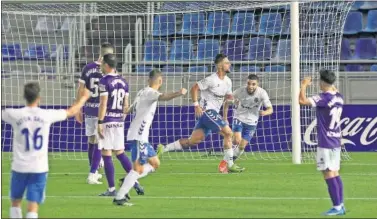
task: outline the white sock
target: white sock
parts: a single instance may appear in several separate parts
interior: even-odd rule
[[[224,149],[224,159],[227,163],[228,167],[230,167],[234,164],[233,159],[233,149]]]
[[[111,192],[115,191],[115,187],[112,187],[107,189],[109,190],[107,191]]]
[[[340,209],[341,211],[342,205],[338,205],[340,206],[334,206],[335,209],[339,211]]]
[[[139,175],[139,179],[144,177],[148,175],[149,173],[154,171],[155,170],[152,165],[151,165],[148,163],[147,163],[143,165],[144,170],[143,173]]]
[[[234,150],[233,152],[235,157],[236,155],[237,159],[239,157],[243,154],[244,150],[242,148],[242,150],[237,146]]]
[[[38,213],[34,212],[28,212],[26,216],[26,218],[38,218]]]
[[[10,210],[10,218],[22,218],[22,209],[18,207],[11,207]]]
[[[164,152],[178,150],[182,150],[182,146],[179,141],[180,140],[178,140],[174,142],[169,144],[164,147]]]
[[[127,174],[127,175],[122,185],[117,193],[117,195],[115,199],[119,200],[123,199],[126,194],[129,193],[130,190],[134,185],[139,176],[139,175],[136,171],[132,170]]]

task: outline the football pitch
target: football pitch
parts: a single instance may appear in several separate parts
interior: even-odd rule
[[[314,163],[298,165],[293,165],[290,160],[283,161],[251,160],[238,160],[239,165],[246,167],[246,171],[239,174],[223,174],[217,173],[217,165],[221,159],[201,160],[168,160],[162,159],[161,168],[147,177],[140,180],[145,189],[146,194],[138,197],[133,189],[131,193],[131,202],[134,206],[113,206],[111,197],[98,197],[98,194],[105,191],[107,187],[105,176],[102,185],[90,185],[86,184],[88,165],[86,160],[68,160],[51,158],[49,175],[45,202],[41,207],[39,216],[45,218],[145,218],[149,217],[162,218],[208,218],[236,218],[240,217],[255,218],[290,218],[294,217],[309,218],[316,218],[321,217],[321,213],[331,208],[331,202],[328,196],[326,184]],[[344,193],[347,212],[344,218],[377,218],[377,153],[351,153],[352,160],[342,162],[341,174],[345,189]],[[9,217],[9,199],[10,161],[8,152],[2,154],[2,217]],[[118,178],[124,177],[124,171],[120,166],[118,160],[114,157],[117,184]]]

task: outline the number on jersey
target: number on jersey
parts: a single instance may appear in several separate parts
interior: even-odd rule
[[[99,85],[98,87],[99,81],[101,79],[97,78],[91,78],[90,81],[90,90],[92,90],[91,97],[98,97],[99,93]]]
[[[342,112],[342,108],[340,107],[335,107],[330,111],[331,121],[329,126],[330,130],[337,128],[338,128],[339,124],[340,124],[340,120]]]
[[[112,93],[111,95],[113,99],[112,108],[114,111],[115,109],[122,110],[123,108],[123,104],[124,98],[126,93],[124,89],[115,89]]]
[[[31,145],[29,140],[30,138],[30,133],[29,129],[25,128],[21,130],[21,133],[25,136],[26,150],[26,151],[30,151],[30,149],[31,147],[35,149],[35,150],[39,150],[42,148],[43,144],[43,136],[38,134],[41,129],[42,128],[37,128],[34,132],[32,141],[32,145]]]

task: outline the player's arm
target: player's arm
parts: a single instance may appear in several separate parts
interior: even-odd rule
[[[11,109],[4,109],[3,111],[2,109],[1,116],[1,117],[3,121],[11,124],[12,122]]]
[[[307,98],[306,93],[307,88],[311,83],[311,77],[307,77],[303,79],[301,83],[301,87],[299,95],[299,104],[302,105],[308,106],[312,106],[312,102]]]
[[[260,111],[260,115],[263,116],[267,116],[272,114],[273,113],[273,109],[272,104],[268,95],[267,92],[264,92],[263,95],[263,106],[267,109],[263,111]]]
[[[228,116],[229,106],[233,104],[234,104],[235,99],[238,98],[239,89],[237,89],[237,90],[232,93],[234,94],[227,94],[227,95],[224,102],[223,107],[223,119],[229,123],[228,120]]]
[[[124,117],[126,117],[126,115],[132,110],[130,109],[131,107],[129,104],[129,93],[127,92],[125,96],[123,108]]]
[[[85,82],[87,78],[85,70],[85,66],[84,69],[83,69],[80,77],[78,81],[79,81],[78,88],[76,94],[76,102],[84,95],[85,91]],[[76,118],[77,122],[81,124],[83,121],[83,119],[82,112],[76,114]]]
[[[179,89],[181,90],[175,92],[163,93],[160,95],[159,94],[158,100],[161,101],[168,101],[181,96],[185,95],[187,92],[188,91],[184,88]]]

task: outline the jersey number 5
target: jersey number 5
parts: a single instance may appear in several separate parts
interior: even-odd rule
[[[91,78],[90,81],[90,89],[94,91],[91,93],[91,97],[98,97],[99,94],[98,89],[99,78]]]
[[[123,108],[123,103],[125,95],[125,90],[123,89],[116,89],[112,92],[111,96],[113,97],[112,109],[115,110],[115,109],[122,110]]]
[[[34,131],[33,138],[32,147],[36,150],[40,150],[42,148],[43,144],[43,136],[38,134],[41,129],[42,128],[38,128]],[[21,133],[25,136],[26,150],[26,151],[30,151],[30,145],[29,136],[30,134],[29,129],[25,128],[21,130]]]

